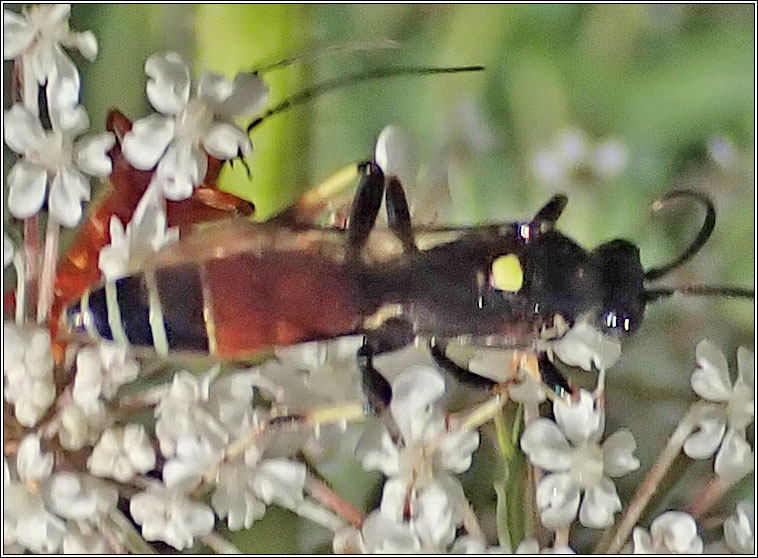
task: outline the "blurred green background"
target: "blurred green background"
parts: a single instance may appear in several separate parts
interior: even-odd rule
[[[97,36],[101,51],[94,64],[83,62],[83,98],[96,131],[103,128],[106,110],[116,106],[133,119],[147,115],[143,61],[153,52],[176,49],[199,71],[210,70],[229,75],[292,55],[350,41],[396,40],[400,47],[329,56],[267,74],[272,102],[328,78],[379,66],[484,64],[485,73],[435,77],[394,78],[341,90],[269,121],[253,134],[252,182],[242,173],[225,178],[228,187],[254,201],[263,216],[290,202],[301,192],[346,164],[370,157],[377,134],[390,122],[402,126],[417,143],[421,174],[409,196],[421,206],[430,187],[438,199],[447,189],[450,199],[441,219],[469,223],[530,217],[554,192],[566,192],[571,200],[560,222],[562,230],[587,246],[620,236],[639,244],[646,267],[670,260],[685,246],[702,220],[700,210],[687,207],[652,217],[650,203],[673,188],[698,188],[716,201],[718,219],[713,237],[695,260],[665,280],[664,284],[715,283],[754,285],[755,205],[754,6],[750,5],[519,5],[515,6],[367,5],[75,5],[71,25],[78,30],[91,29]],[[622,495],[637,485],[693,395],[689,386],[696,343],[705,336],[721,346],[735,368],[737,345],[754,346],[754,304],[744,301],[680,298],[650,307],[643,330],[626,342],[624,356],[608,378],[608,433],[624,425],[637,436],[642,469],[619,482]],[[245,551],[324,550],[324,533],[306,545],[307,535],[283,528],[280,511],[255,526],[246,540],[237,540]],[[706,473],[710,464],[686,464],[679,474],[690,478],[677,487],[682,499],[697,488],[692,475]],[[675,506],[679,501],[660,501],[659,508]]]

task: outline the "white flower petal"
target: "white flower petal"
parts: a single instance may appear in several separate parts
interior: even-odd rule
[[[603,478],[597,486],[587,489],[582,502],[579,515],[580,521],[584,526],[595,529],[602,529],[611,526],[614,520],[614,513],[621,511],[621,502],[615,488],[614,484],[607,478]]]
[[[560,339],[550,344],[554,351],[561,361],[570,366],[579,366],[587,371],[592,370],[593,365],[600,370],[607,370],[617,361],[621,354],[621,345],[619,339],[613,336],[605,335],[585,322],[578,322]]]
[[[380,506],[381,513],[386,517],[398,522],[402,521],[406,507],[406,502],[408,495],[408,485],[405,481],[398,477],[391,477],[386,480],[382,492],[382,496]]]
[[[33,26],[22,16],[5,9],[3,11],[3,54],[5,60],[16,58],[24,52],[31,44],[35,36],[36,32]]]
[[[691,554],[702,553],[703,547],[702,539],[697,535],[697,526],[694,519],[687,513],[675,511],[669,511],[656,518],[651,525],[650,532],[656,546],[661,545],[671,553],[682,554]]]
[[[418,172],[418,163],[415,145],[400,127],[395,125],[389,125],[383,129],[377,140],[375,151],[375,161],[387,177],[393,176],[399,179],[402,184],[407,187],[415,183]]]
[[[220,116],[230,119],[234,117],[252,115],[261,111],[268,102],[268,88],[262,78],[256,74],[242,72],[235,76],[230,94],[224,98],[218,94],[213,104],[213,111]]]
[[[55,553],[59,548],[63,537],[66,531],[64,521],[50,513],[41,506],[34,513],[26,515],[19,519],[16,530],[17,539],[20,544],[30,551],[43,554]]]
[[[714,463],[714,470],[721,477],[732,483],[739,481],[745,476],[754,470],[755,462],[755,458],[754,454],[745,438],[745,431],[739,432],[732,428],[728,428]]]
[[[707,340],[703,340],[696,346],[696,359],[699,366],[694,372],[691,378],[691,384],[695,392],[701,397],[709,401],[724,402],[728,400],[732,390],[731,382],[729,377],[727,361],[722,352],[715,346]]]
[[[204,136],[202,142],[203,146],[208,154],[220,160],[228,160],[237,157],[238,155],[247,156],[252,152],[252,144],[249,138],[245,132],[239,128],[231,124],[225,123],[216,123],[211,128]]]
[[[652,538],[647,530],[641,527],[634,527],[632,535],[633,545],[633,554],[658,554],[658,552],[654,546]]]
[[[435,455],[435,460],[443,469],[456,474],[462,473],[469,469],[471,465],[473,452],[479,447],[479,433],[476,431],[462,431],[453,433],[443,438],[437,448],[437,452]]]
[[[572,455],[570,446],[565,436],[554,422],[545,418],[538,418],[528,424],[521,438],[521,448],[528,455],[531,462],[544,469],[552,471],[565,471],[569,469]]]
[[[194,186],[201,184],[205,177],[207,166],[207,156],[199,149],[195,148],[188,142],[176,142],[169,147],[160,162],[156,171],[156,179],[161,186],[166,197],[171,200],[178,201],[188,198],[192,193]]]
[[[90,61],[94,61],[98,53],[98,45],[95,35],[90,31],[84,31],[86,32],[74,33],[70,33],[63,44],[68,47],[78,50],[84,58]]]
[[[639,468],[640,462],[633,454],[636,449],[636,443],[631,432],[624,430],[620,430],[609,437],[603,442],[602,446],[604,465],[604,471],[609,477],[616,478],[624,475]]]
[[[82,171],[92,176],[103,177],[109,175],[112,170],[112,162],[107,153],[115,145],[115,136],[109,132],[104,133],[79,140],[75,145],[75,149],[74,162]]]
[[[732,552],[740,554],[755,554],[755,524],[754,505],[747,501],[741,501],[737,504],[735,513],[726,519],[724,523],[724,537],[726,545]]]
[[[410,526],[406,523],[395,521],[387,517],[380,512],[374,510],[365,520],[361,530],[366,551],[370,554],[385,554],[416,553],[420,551],[420,543]]]
[[[444,550],[455,540],[456,524],[446,492],[435,484],[431,485],[420,491],[415,502],[416,513],[413,518],[412,525],[424,545],[435,549]]]
[[[80,521],[94,519],[98,511],[98,502],[97,495],[85,488],[77,475],[69,472],[59,472],[51,477],[48,489],[48,497],[52,511],[65,518]]]
[[[155,109],[164,114],[178,114],[186,105],[189,98],[190,88],[190,74],[189,69],[179,54],[171,52],[151,56],[145,63],[145,72],[149,78],[146,89],[148,98]]]
[[[123,153],[128,162],[137,169],[142,170],[152,169],[161,158],[174,137],[175,124],[174,120],[157,114],[153,114],[145,118],[137,120],[132,126],[131,130],[125,134],[122,144]]]
[[[392,399],[390,405],[390,411],[405,441],[423,440],[429,426],[435,415],[435,409],[434,404],[445,394],[445,384],[444,380],[437,370],[429,366],[421,365],[415,365],[406,369],[397,376],[392,384]]]
[[[47,174],[45,169],[22,159],[12,167],[8,176],[7,181],[9,187],[8,200],[8,209],[14,217],[21,219],[29,218],[38,212],[44,203],[47,184]]]
[[[580,489],[573,479],[570,473],[553,473],[544,477],[537,486],[536,495],[536,502],[541,514],[541,521],[546,528],[553,530],[570,525],[576,517],[580,501]]]
[[[604,429],[604,412],[597,404],[592,394],[582,388],[579,393],[578,401],[566,402],[560,399],[556,400],[553,405],[553,410],[557,423],[570,441],[577,443],[581,443],[591,440],[599,441]]]
[[[72,168],[66,168],[54,176],[51,186],[48,202],[50,214],[63,225],[70,228],[78,224],[82,215],[82,200],[89,200],[89,181],[79,171]]]
[[[377,422],[369,426],[364,433],[356,446],[355,455],[366,471],[379,471],[389,477],[397,475],[399,468],[399,455],[398,450],[386,426]]]
[[[696,419],[696,430],[685,441],[683,448],[685,454],[694,459],[706,459],[710,457],[715,453],[721,442],[726,430],[726,418],[723,409],[718,405],[703,403],[698,408]]]
[[[15,104],[10,110],[5,111],[4,128],[4,139],[8,146],[14,151],[22,155],[29,151],[36,151],[41,148],[45,137],[45,133],[39,120],[39,118],[26,109],[20,104]]]
[[[286,507],[292,507],[303,499],[303,491],[306,474],[305,465],[290,460],[282,458],[280,459],[269,459],[262,462],[257,466],[251,485],[257,495],[266,503],[278,503]]]
[[[197,98],[213,107],[224,102],[232,93],[233,87],[232,81],[224,76],[211,72],[203,72],[199,77],[197,81]]]
[[[79,107],[81,80],[79,73],[75,65],[59,46],[55,46],[52,51],[54,65],[48,77],[46,91],[49,112],[52,124],[54,129],[71,133],[73,135],[83,132],[88,126],[88,118],[82,122],[81,112],[86,116],[83,107]]]
[[[51,474],[54,463],[54,458],[52,454],[48,453],[42,454],[40,446],[40,440],[38,434],[29,434],[22,439],[19,446],[16,457],[16,471],[22,481],[38,481],[46,478]]]

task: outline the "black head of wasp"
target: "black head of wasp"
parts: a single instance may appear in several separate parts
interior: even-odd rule
[[[467,382],[491,385],[491,381],[470,373],[447,357],[446,346],[453,342],[532,353],[534,375],[557,394],[571,391],[544,348],[546,342],[561,338],[573,326],[583,321],[609,335],[628,335],[640,327],[647,304],[677,293],[753,298],[753,290],[718,286],[692,286],[680,289],[652,288],[646,285],[690,260],[707,241],[715,225],[715,206],[705,195],[685,189],[669,193],[659,203],[663,205],[679,200],[695,201],[706,210],[705,221],[696,237],[680,256],[662,267],[643,270],[637,246],[626,240],[613,240],[588,251],[554,228],[567,203],[567,196],[556,195],[529,220],[468,227],[414,229],[401,181],[373,159],[353,167],[360,179],[344,227],[314,227],[310,214],[333,189],[324,185],[265,224],[238,219],[208,227],[157,253],[140,271],[86,292],[65,314],[67,328],[108,339],[118,338],[165,354],[184,351],[211,355],[220,359],[248,358],[274,347],[353,334],[366,338],[357,355],[369,404],[376,409],[385,407],[391,396],[390,384],[374,369],[373,357],[423,339],[437,363]],[[393,75],[444,73],[480,69],[472,68],[401,68],[374,70],[339,78],[314,86],[274,106],[249,125],[251,131],[272,116],[334,89]],[[388,228],[374,226],[383,200],[386,207]]]

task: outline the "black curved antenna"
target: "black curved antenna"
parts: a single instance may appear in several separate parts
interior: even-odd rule
[[[646,302],[652,302],[665,297],[680,295],[707,296],[721,296],[731,298],[738,298],[755,299],[755,290],[739,287],[725,286],[693,285],[693,286],[681,288],[658,288],[645,290],[645,298]]]
[[[257,117],[247,128],[248,134],[254,129],[270,117],[285,111],[297,105],[302,104],[331,91],[352,86],[367,81],[405,75],[430,75],[480,71],[485,70],[483,66],[448,67],[398,67],[378,68],[331,79],[303,90],[282,101],[264,112],[261,116]]]
[[[645,280],[654,280],[659,278],[691,259],[702,247],[708,240],[715,226],[715,210],[713,202],[704,194],[690,190],[677,190],[668,193],[662,198],[653,204],[653,210],[658,211],[672,201],[684,199],[688,199],[696,201],[702,205],[706,210],[706,216],[703,224],[697,236],[690,245],[681,255],[671,262],[663,266],[649,269],[644,274]]]

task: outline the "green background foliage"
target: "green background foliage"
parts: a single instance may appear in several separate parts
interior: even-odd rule
[[[400,47],[327,56],[266,75],[273,102],[327,78],[380,66],[484,64],[485,73],[437,77],[394,78],[339,91],[270,120],[253,134],[252,182],[241,169],[224,176],[226,187],[255,202],[261,216],[268,215],[335,170],[371,155],[377,134],[390,122],[401,126],[416,140],[422,169],[418,187],[448,183],[451,199],[443,214],[445,220],[469,223],[530,217],[554,192],[565,191],[571,200],[560,222],[561,229],[587,246],[619,236],[639,244],[646,267],[668,261],[685,246],[702,220],[699,212],[688,207],[652,218],[648,207],[655,198],[674,188],[698,188],[716,202],[718,218],[713,238],[694,261],[667,278],[667,284],[728,283],[754,285],[755,196],[754,185],[754,5],[490,5],[482,6],[428,5],[74,5],[72,27],[96,32],[101,52],[94,64],[82,62],[84,97],[95,131],[103,128],[107,109],[117,107],[134,119],[147,115],[143,67],[146,57],[159,50],[178,50],[198,73],[206,69],[229,75],[292,55],[350,41],[396,40]],[[750,302],[678,298],[651,307],[641,333],[627,341],[621,363],[608,374],[608,431],[628,426],[637,438],[643,468],[619,483],[623,501],[637,484],[693,395],[689,386],[696,342],[707,336],[722,347],[735,368],[737,345],[753,346],[754,308]],[[532,161],[537,150],[551,147],[559,133],[569,127],[583,130],[591,143],[615,137],[629,149],[625,171],[609,181],[577,170],[564,184],[544,184],[535,178]],[[250,532],[235,535],[235,541],[246,551],[326,550],[326,533],[301,530],[304,524],[283,511],[256,524]],[[356,504],[376,493],[376,477],[352,471],[352,477],[331,480],[340,485],[366,486],[352,495]],[[698,488],[692,480],[709,466],[684,464],[677,489],[683,498]],[[719,137],[729,144],[730,164],[721,167],[708,155],[708,144]],[[469,487],[477,484],[475,474],[465,477]],[[478,492],[491,492],[489,483]]]

